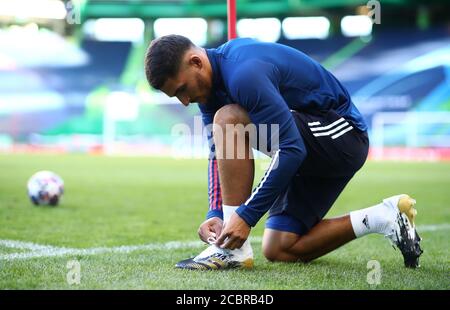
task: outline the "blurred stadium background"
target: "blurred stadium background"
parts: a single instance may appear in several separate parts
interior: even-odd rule
[[[201,46],[213,47],[227,40],[226,0],[175,0],[171,1],[147,0],[29,0],[0,0],[0,150],[4,152],[41,152],[126,153],[136,154],[171,155],[176,137],[171,130],[176,123],[185,123],[193,127],[193,118],[198,112],[195,106],[186,109],[161,93],[148,88],[143,71],[143,57],[150,39],[174,32],[185,35]],[[312,56],[335,74],[349,90],[370,126],[373,158],[444,160],[450,159],[450,42],[449,5],[447,1],[420,1],[386,0],[378,2],[381,6],[379,24],[374,24],[369,16],[376,3],[356,0],[327,1],[323,0],[238,0],[238,35],[290,45]],[[198,150],[188,149],[186,155],[198,154]]]

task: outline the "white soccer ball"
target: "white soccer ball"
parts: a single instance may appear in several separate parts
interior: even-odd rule
[[[64,183],[61,177],[59,177],[56,173],[49,171],[40,171],[32,175],[27,184],[28,195],[32,202],[36,205],[48,205],[55,206],[59,203],[64,191]]]

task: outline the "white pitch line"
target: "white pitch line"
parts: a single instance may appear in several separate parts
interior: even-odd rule
[[[0,246],[10,248],[21,249],[25,249],[35,251],[45,250],[49,249],[54,248],[53,246],[43,245],[38,244],[30,242],[17,241],[13,240],[0,240]]]
[[[12,260],[45,257],[55,257],[71,255],[83,255],[81,256],[109,253],[129,253],[134,251],[143,250],[153,251],[158,250],[167,250],[174,249],[193,248],[200,247],[203,243],[199,241],[177,242],[171,241],[173,242],[148,244],[131,246],[105,247],[91,248],[82,249],[46,246],[41,246],[44,248],[36,251],[6,254],[0,256],[0,260]],[[19,248],[21,244],[21,241],[5,240],[0,240],[0,245],[3,244],[1,241],[9,241],[9,244],[16,244],[15,248]]]
[[[450,229],[450,223],[444,223],[446,224],[428,225],[418,225],[417,228],[418,232],[422,232],[420,231],[426,232],[433,231],[446,230]]]
[[[0,240],[0,247],[19,249],[32,250],[29,252],[24,252],[5,254],[0,254],[0,260],[10,261],[15,260],[48,257],[59,257],[71,255],[75,256],[77,255],[84,256],[108,253],[128,253],[136,251],[149,251],[166,250],[181,249],[198,248],[206,245],[202,241],[172,241],[164,243],[152,243],[140,245],[109,247],[83,248],[70,248],[36,244],[31,242],[18,241],[14,240]],[[417,226],[418,232],[431,232],[450,229],[450,223],[444,223],[446,224],[428,225],[421,225]],[[262,241],[262,237],[251,237],[250,240],[253,243],[259,243]]]
[[[35,244],[37,250],[34,250],[30,252],[25,252],[5,254],[0,254],[0,260],[5,260],[9,261],[13,260],[46,257],[58,257],[70,255],[74,256],[78,255],[82,256],[93,255],[108,253],[128,253],[136,251],[149,251],[164,250],[183,249],[196,248],[206,246],[202,241],[171,241],[166,243],[153,243],[141,245],[110,247],[104,247],[80,249],[74,248],[56,247],[52,246]],[[11,240],[0,240],[0,246],[22,249],[29,249],[31,242],[26,242]],[[250,242],[261,242],[263,238],[259,237],[254,238],[252,237]]]

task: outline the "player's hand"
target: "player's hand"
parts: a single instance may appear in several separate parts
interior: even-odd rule
[[[198,230],[198,234],[201,240],[209,244],[209,240],[215,241],[220,234],[221,234],[223,226],[223,220],[218,217],[212,217],[201,224]]]
[[[231,217],[229,221],[226,223],[221,235],[219,237],[216,242],[216,245],[222,248],[233,250],[241,247],[247,239],[250,233],[251,227],[235,212]]]

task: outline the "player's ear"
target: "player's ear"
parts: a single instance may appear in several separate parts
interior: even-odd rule
[[[195,54],[192,54],[189,59],[189,64],[197,68],[202,68],[203,64],[201,59],[199,55]]]

